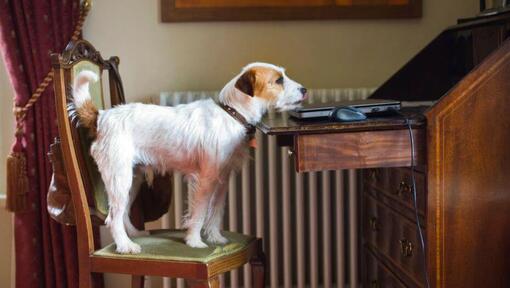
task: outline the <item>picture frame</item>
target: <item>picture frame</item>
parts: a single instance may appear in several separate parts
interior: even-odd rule
[[[161,22],[192,22],[215,21],[242,21],[287,20],[313,20],[336,19],[372,19],[395,18],[419,18],[422,14],[422,0],[161,0]]]

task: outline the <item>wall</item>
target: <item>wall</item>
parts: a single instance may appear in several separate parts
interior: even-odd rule
[[[0,57],[0,132],[1,130],[0,137],[0,196],[4,195],[5,191],[5,165],[6,157],[12,144],[13,135],[14,119],[12,112],[12,105],[13,93],[4,65],[2,57]]]
[[[0,259],[0,287],[6,287],[4,288],[13,287],[11,284],[11,266],[12,256],[11,252],[13,246],[12,239],[12,218],[11,214],[4,209],[5,202],[2,198],[0,201],[0,241],[0,255],[3,255]]]
[[[423,18],[408,20],[375,20],[321,21],[217,23],[160,23],[158,0],[147,1],[125,0],[94,1],[94,5],[85,26],[84,34],[105,56],[118,55],[121,60],[120,68],[129,101],[141,101],[162,91],[187,89],[194,90],[218,90],[244,65],[253,61],[269,61],[286,67],[290,75],[310,88],[357,87],[374,87],[379,85],[445,27],[454,24],[457,18],[475,15],[478,8],[478,0],[424,0]]]
[[[12,229],[12,225],[11,214],[4,209],[5,205],[5,164],[7,154],[12,143],[13,128],[12,103],[13,94],[10,85],[4,66],[2,58],[0,56],[0,228],[0,255],[3,255],[0,258],[0,287],[10,287],[11,273],[11,265]]]
[[[254,61],[268,61],[286,67],[290,75],[309,87],[318,88],[349,87],[374,87],[379,85],[445,27],[454,24],[457,18],[475,15],[478,8],[478,0],[424,0],[423,18],[419,19],[405,20],[296,21],[292,22],[198,23],[183,23],[177,24],[159,23],[159,1],[115,0],[93,1],[93,8],[84,28],[85,38],[92,42],[106,58],[114,54],[121,58],[121,70],[128,101],[141,101],[158,95],[160,91],[177,90],[217,90],[247,63]],[[12,140],[11,93],[3,66],[0,71],[0,195],[5,191],[5,157]],[[1,210],[0,220],[0,255],[9,255],[11,234],[11,222],[9,214]],[[0,287],[8,287],[8,269],[11,257],[1,257],[0,262]],[[128,279],[107,277],[108,287],[121,287],[117,281]]]

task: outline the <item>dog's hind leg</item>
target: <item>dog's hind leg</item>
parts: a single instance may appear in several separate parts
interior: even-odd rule
[[[191,175],[192,201],[189,205],[189,213],[186,225],[187,229],[185,240],[188,246],[198,248],[204,248],[208,246],[201,240],[200,233],[204,223],[207,212],[209,201],[214,188],[214,184],[217,180],[216,175],[211,175],[207,173],[201,173],[197,175]]]
[[[123,218],[125,227],[129,236],[132,237],[144,236],[148,235],[148,231],[142,231],[137,229],[132,223],[130,217],[131,206],[136,198],[144,181],[144,172],[140,169],[135,169],[133,180],[129,194],[129,198],[127,207]]]
[[[113,149],[105,149],[108,154],[103,150],[101,154],[95,152],[96,147],[92,146],[91,152],[96,160],[104,182],[107,191],[109,203],[109,212],[106,223],[116,244],[116,251],[123,254],[136,253],[141,252],[141,247],[130,240],[126,232],[124,224],[124,214],[126,214],[129,202],[129,192],[132,184],[133,170],[132,165],[133,161],[129,155],[125,150],[122,157],[113,157],[120,152]]]

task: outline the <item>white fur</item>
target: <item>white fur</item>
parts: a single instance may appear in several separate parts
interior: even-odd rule
[[[208,247],[201,239],[200,231],[204,227],[208,242],[222,244],[228,241],[220,234],[220,224],[223,213],[228,175],[238,164],[243,156],[246,134],[245,127],[228,114],[212,100],[201,100],[187,104],[169,107],[136,103],[121,105],[111,109],[99,112],[97,136],[91,147],[91,154],[96,161],[107,191],[109,202],[109,213],[107,221],[119,253],[140,253],[141,247],[129,239],[126,228],[131,236],[141,233],[130,223],[128,214],[133,196],[134,187],[140,182],[133,172],[135,167],[148,167],[161,174],[177,171],[184,173],[192,187],[192,198],[185,225],[187,229],[186,242],[190,247]],[[283,110],[295,107],[304,96],[300,91],[301,85],[285,76],[284,86],[284,90],[274,103],[247,95],[235,88],[235,83],[244,72],[253,67],[259,66],[268,67],[279,71],[285,75],[282,68],[267,63],[254,63],[247,66],[221,90],[219,101],[234,108],[252,124],[259,122],[266,111],[272,107]],[[78,76],[73,91],[75,105],[79,108],[90,96],[88,90],[88,82],[83,83],[83,78],[90,81],[97,80],[97,75],[89,71],[83,71]]]
[[[83,70],[85,71],[81,71],[74,81],[73,86],[73,101],[76,107],[83,106],[84,102],[90,99],[89,88],[89,82],[93,83],[98,81],[98,75],[94,72],[87,70]]]

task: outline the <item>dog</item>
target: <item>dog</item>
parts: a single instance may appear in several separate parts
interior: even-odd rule
[[[105,222],[110,231],[116,245],[116,252],[125,254],[141,252],[141,247],[129,238],[143,235],[147,232],[137,230],[129,220],[130,207],[142,180],[139,174],[146,170],[161,174],[178,171],[184,174],[190,183],[192,196],[184,225],[186,230],[185,242],[189,247],[204,248],[209,246],[201,239],[202,228],[207,242],[213,244],[225,244],[228,240],[220,233],[220,225],[223,213],[228,180],[231,170],[239,168],[246,156],[249,134],[269,109],[284,111],[299,107],[308,94],[305,87],[288,77],[283,68],[267,63],[253,63],[244,67],[241,72],[225,85],[219,95],[217,104],[211,99],[170,107],[136,103],[120,105],[107,110],[99,110],[93,104],[89,90],[89,83],[97,81],[99,76],[90,71],[82,71],[75,78],[72,89],[74,109],[80,124],[88,129],[94,138],[90,150],[104,182],[109,202],[109,212]]]

